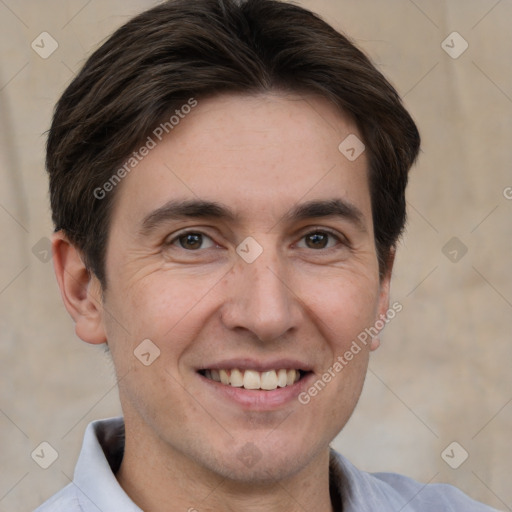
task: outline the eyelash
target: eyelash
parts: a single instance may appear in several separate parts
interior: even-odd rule
[[[317,228],[303,234],[300,238],[300,241],[308,236],[319,233],[326,234],[333,238],[340,244],[346,247],[350,247],[348,240],[344,237],[329,229],[325,228]],[[213,241],[213,238],[201,231],[193,230],[188,230],[179,233],[172,238],[172,239],[165,243],[166,246],[173,246],[181,238],[186,236],[190,234],[201,235],[210,239]],[[336,248],[334,247],[323,249],[311,249],[311,250],[320,252],[321,251],[328,251]],[[194,250],[189,250],[179,247],[181,249],[188,252],[198,252],[202,249]]]

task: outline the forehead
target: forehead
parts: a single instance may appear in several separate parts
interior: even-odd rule
[[[241,216],[258,214],[261,218],[278,216],[301,201],[339,197],[357,205],[364,214],[369,216],[371,210],[367,174],[367,160],[364,152],[355,160],[351,161],[341,152],[339,146],[348,137],[362,138],[354,122],[325,99],[313,96],[286,95],[273,93],[254,96],[227,95],[197,100],[197,106],[174,120],[172,129],[159,140],[154,133],[150,135],[156,143],[150,151],[124,179],[120,186],[117,209],[123,210],[127,221],[135,222],[150,211],[174,198],[208,200],[227,204]]]

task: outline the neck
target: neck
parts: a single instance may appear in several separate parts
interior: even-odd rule
[[[155,442],[146,436],[138,435],[126,425],[126,437],[124,455],[120,468],[116,475],[117,480],[131,499],[145,512],[160,512],[170,510],[181,510],[191,512],[302,512],[306,510],[314,510],[320,512],[333,512],[329,489],[329,451],[328,446],[305,467],[293,474],[279,480],[252,482],[226,478],[198,464],[159,439]]]

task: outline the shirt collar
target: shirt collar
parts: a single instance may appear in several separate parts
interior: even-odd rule
[[[124,448],[124,422],[123,417],[117,417],[92,422],[87,426],[80,455],[75,470],[73,481],[79,491],[79,498],[84,510],[123,510],[123,512],[143,512],[129,497],[118,482],[115,475],[121,464]],[[331,449],[330,458],[330,496],[335,510],[342,511],[342,501],[350,503],[355,496],[345,493],[353,486],[355,477],[352,473],[350,464],[340,455]],[[344,508],[344,512],[350,512],[352,506],[348,509]]]
[[[143,512],[125,492],[116,479],[115,474],[121,461],[124,441],[124,422],[122,416],[105,420],[98,420],[89,424],[85,433],[81,452],[74,472],[74,483],[79,489],[78,497],[85,511],[94,510],[93,505],[100,511],[117,510],[125,512]]]

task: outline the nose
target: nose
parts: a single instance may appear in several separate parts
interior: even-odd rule
[[[268,248],[254,262],[248,263],[240,259],[233,268],[228,278],[226,290],[226,300],[222,309],[222,319],[224,326],[232,330],[245,331],[250,332],[263,342],[270,342],[281,338],[298,327],[302,317],[301,306],[290,279],[291,268]]]

